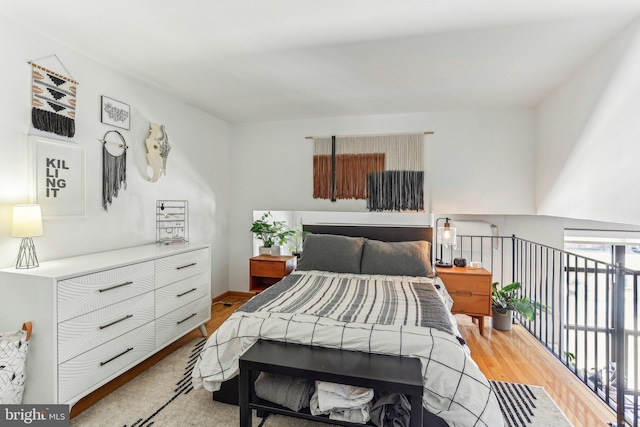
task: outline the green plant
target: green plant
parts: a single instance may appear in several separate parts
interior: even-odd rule
[[[531,301],[526,297],[522,296],[518,296],[521,285],[518,281],[502,287],[498,288],[498,282],[492,283],[492,302],[493,310],[502,315],[506,315],[508,310],[513,310],[533,321],[535,317],[536,308],[536,304]]]
[[[269,220],[273,218],[270,211],[263,214],[260,219],[254,221],[250,231],[254,233],[259,240],[262,240],[265,247],[271,247],[277,243],[283,246],[294,233],[294,230],[288,229],[284,221]]]
[[[293,233],[290,240],[292,246],[290,252],[299,254],[302,250],[303,243],[305,236],[310,233],[303,230],[303,224],[301,219],[298,225],[293,229]]]

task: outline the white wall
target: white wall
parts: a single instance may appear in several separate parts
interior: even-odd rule
[[[121,74],[31,30],[0,17],[0,91],[2,98],[0,105],[0,219],[0,267],[8,267],[13,263],[18,250],[19,240],[11,237],[12,205],[29,202],[27,136],[35,134],[66,141],[84,147],[86,152],[86,217],[44,220],[44,236],[34,239],[40,261],[155,242],[155,202],[159,199],[185,199],[189,201],[190,215],[190,238],[192,242],[213,244],[212,259],[212,295],[219,295],[227,290],[227,226],[229,172],[228,163],[229,149],[228,124],[165,93],[160,89]],[[27,64],[28,60],[44,57],[56,53],[78,84],[76,135],[71,139],[34,130],[31,124],[31,67]],[[121,192],[106,213],[101,206],[102,148],[98,141],[107,131],[117,129],[100,123],[100,98],[102,94],[131,105],[131,130],[120,130],[130,147],[127,162],[127,189]],[[151,122],[164,124],[172,147],[167,164],[167,176],[154,183],[148,182],[144,142]],[[41,60],[43,66],[55,67],[55,60]]]
[[[538,129],[537,154],[537,214],[631,224],[640,224],[640,199],[637,195],[637,187],[640,180],[640,143],[640,78],[640,23],[636,22],[630,26],[606,46],[543,101],[538,109],[537,125]]]
[[[248,290],[249,270],[248,259],[252,254],[252,237],[250,231],[253,210],[366,212],[365,201],[338,200],[335,204],[327,200],[317,200],[312,198],[312,166],[313,142],[304,136],[371,134],[434,131],[434,135],[425,135],[425,211],[432,212],[479,214],[533,214],[535,210],[534,186],[535,180],[534,144],[535,138],[533,109],[506,109],[500,110],[422,113],[415,114],[335,118],[240,124],[232,125],[230,132],[231,148],[230,211],[235,213],[229,216],[229,286],[231,290],[244,291]],[[376,213],[369,213],[374,218]]]

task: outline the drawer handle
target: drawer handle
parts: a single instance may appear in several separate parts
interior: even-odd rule
[[[182,320],[177,322],[178,325],[184,322],[197,315],[197,313],[192,313],[191,315],[186,318]]]
[[[100,293],[103,292],[118,288],[124,286],[129,285],[134,283],[131,281],[129,281],[118,285],[117,285],[102,289],[99,290]]]
[[[128,315],[118,320],[116,320],[106,325],[99,326],[100,331],[101,330],[106,328],[123,321],[132,317],[134,316],[131,314]]]
[[[187,291],[177,295],[177,297],[181,297],[192,292],[197,290],[197,288],[193,288]]]
[[[100,362],[100,366],[103,366],[124,355],[129,352],[133,350],[133,348],[128,348],[128,349],[104,362]]]
[[[194,266],[198,263],[193,262],[195,263],[188,264],[180,267],[176,267],[177,270],[183,269],[189,267]]]
[[[457,290],[456,295],[462,296],[466,296],[469,297],[473,296],[472,292],[466,291],[458,291]]]

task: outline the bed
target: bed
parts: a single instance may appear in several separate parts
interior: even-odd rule
[[[238,376],[238,358],[258,340],[272,340],[352,351],[386,354],[417,358],[421,361],[424,387],[423,408],[430,414],[452,426],[503,426],[503,420],[497,401],[488,381],[471,358],[450,311],[451,301],[441,281],[433,275],[430,259],[431,228],[417,227],[374,227],[313,225],[304,228],[311,233],[306,239],[302,258],[296,271],[249,301],[232,314],[208,340],[197,361],[192,377],[194,387],[216,392],[223,383]]]

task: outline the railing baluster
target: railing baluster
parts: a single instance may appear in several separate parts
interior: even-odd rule
[[[584,325],[588,327],[588,264],[588,260],[585,259],[584,278],[584,304],[583,311]],[[585,356],[584,359],[584,368],[583,375],[584,381],[588,386],[587,376],[588,368],[587,364],[588,342],[588,335],[586,331],[584,333],[584,348],[583,346]]]
[[[599,263],[595,262],[595,275],[594,304],[594,326],[597,327],[599,322],[598,319],[598,288],[599,280],[598,282],[599,274]],[[598,381],[599,383],[598,368],[599,365],[598,360],[598,334],[597,330],[594,334],[594,364],[596,372],[594,383],[594,389],[597,393],[598,389]]]

